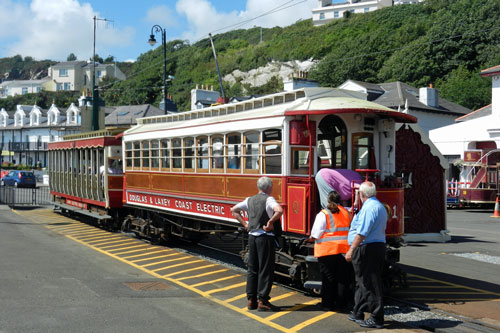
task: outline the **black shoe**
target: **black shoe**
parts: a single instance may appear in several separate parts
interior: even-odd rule
[[[375,328],[380,329],[384,328],[384,327],[383,323],[377,322],[372,318],[371,317],[366,320],[360,321],[358,323],[361,327],[370,328]]]
[[[364,319],[364,314],[362,313],[355,313],[351,311],[348,316],[348,318],[349,320],[354,322],[363,321]]]

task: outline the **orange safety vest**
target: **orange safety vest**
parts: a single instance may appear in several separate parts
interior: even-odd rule
[[[326,229],[320,238],[315,241],[314,250],[314,257],[319,257],[338,254],[345,253],[349,250],[348,238],[348,234],[350,227],[350,213],[343,207],[339,206],[340,212],[334,216],[328,209],[323,209],[322,211],[326,216]]]

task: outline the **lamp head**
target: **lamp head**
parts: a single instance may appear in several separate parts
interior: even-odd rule
[[[156,44],[156,40],[154,36],[155,35],[150,35],[150,40],[149,38],[148,43],[152,46],[154,46]]]

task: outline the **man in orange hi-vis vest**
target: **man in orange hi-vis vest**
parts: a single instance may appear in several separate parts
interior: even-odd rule
[[[322,300],[321,307],[325,310],[344,310],[352,306],[353,298],[351,285],[353,280],[353,272],[352,265],[345,260],[344,255],[349,249],[347,238],[350,225],[350,214],[345,208],[339,205],[340,199],[339,193],[335,191],[331,191],[328,195],[327,200],[327,207],[317,214],[308,242],[315,242],[314,249],[314,256],[318,259],[322,281],[322,287],[321,292]]]

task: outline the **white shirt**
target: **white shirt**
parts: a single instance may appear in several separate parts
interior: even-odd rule
[[[268,196],[266,200],[266,211],[268,215],[269,219],[270,218],[274,215],[274,207],[279,204],[275,200],[272,196]],[[247,197],[245,200],[237,204],[236,207],[242,209],[240,210],[248,211],[248,201],[250,197]],[[266,233],[263,229],[259,229],[251,232],[248,234],[255,236],[259,236]],[[268,232],[267,235],[271,235],[274,236],[274,232]],[[275,223],[278,222],[277,220]]]
[[[326,224],[326,216],[323,212],[319,212],[316,216],[311,233],[311,237],[312,237],[316,239],[322,238],[321,237],[326,230],[327,225]]]

